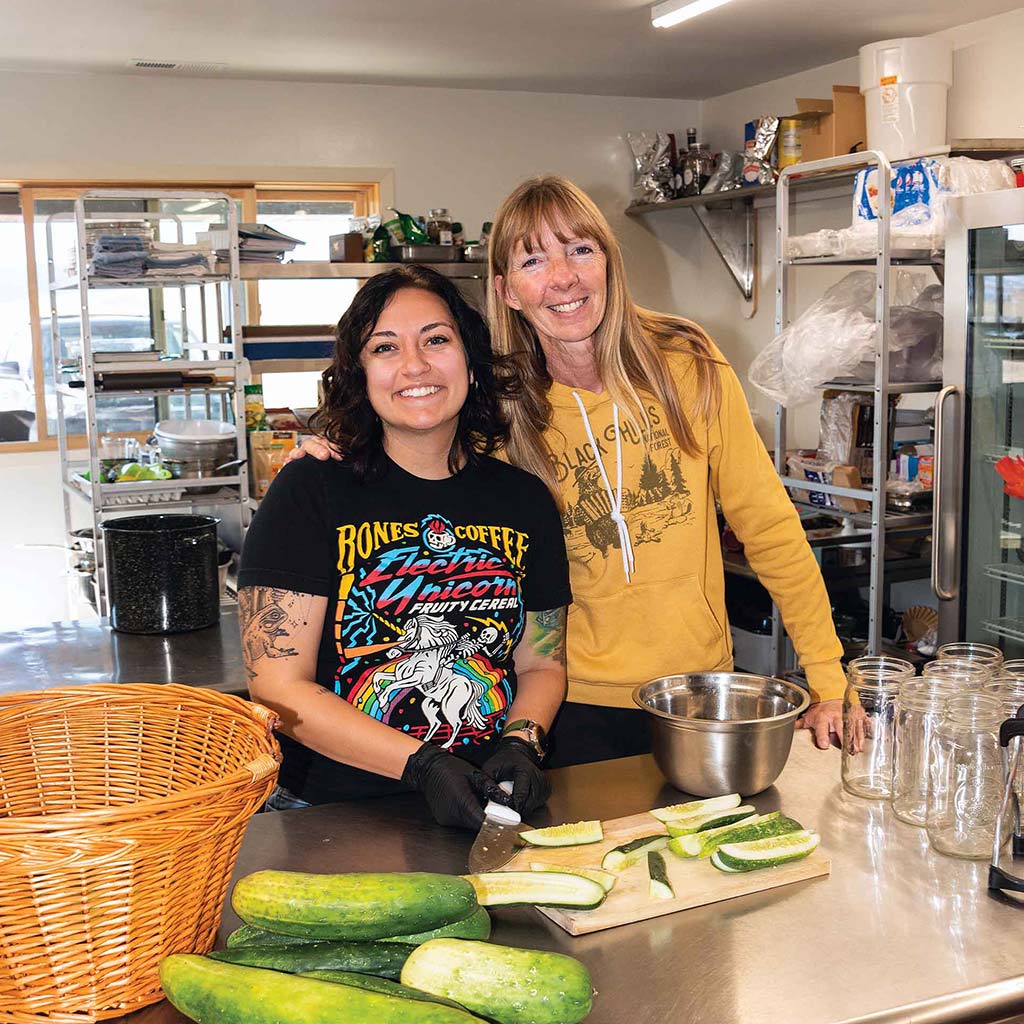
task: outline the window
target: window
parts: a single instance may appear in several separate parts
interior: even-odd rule
[[[18,192],[0,192],[0,444],[33,441],[38,439],[37,408],[24,224]]]

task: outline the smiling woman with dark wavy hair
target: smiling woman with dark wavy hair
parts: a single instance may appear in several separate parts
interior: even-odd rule
[[[545,738],[567,688],[564,649],[565,612],[570,599],[566,550],[556,503],[540,479],[490,456],[506,441],[508,426],[498,403],[518,394],[514,356],[492,357],[486,324],[447,278],[428,268],[410,265],[370,278],[339,322],[333,362],[323,376],[324,396],[313,423],[346,453],[338,460],[289,462],[275,478],[245,538],[238,588],[244,658],[251,696],[280,716],[283,765],[268,807],[274,810],[419,789],[438,823],[479,829],[486,799],[497,799],[526,814],[544,802],[550,789],[540,768]],[[512,782],[510,797],[497,784]]]
[[[323,399],[310,421],[310,427],[336,444],[347,456],[355,474],[363,478],[379,475],[386,463],[381,420],[371,405],[362,354],[380,315],[398,291],[405,288],[421,289],[436,296],[446,305],[461,339],[470,373],[471,386],[460,412],[448,459],[448,468],[453,474],[464,463],[503,447],[508,437],[508,422],[500,401],[516,397],[522,389],[513,357],[493,355],[488,328],[482,315],[467,302],[451,280],[423,265],[408,265],[371,277],[338,323],[333,361],[323,374]]]

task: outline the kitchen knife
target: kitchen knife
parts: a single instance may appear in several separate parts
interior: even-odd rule
[[[524,827],[519,814],[511,808],[489,800],[484,809],[485,819],[469,853],[468,866],[470,872],[474,874],[497,870],[506,864],[516,853],[519,831]],[[512,781],[503,781],[498,785],[507,793],[511,793],[513,786]]]

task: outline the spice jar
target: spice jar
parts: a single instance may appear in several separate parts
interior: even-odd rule
[[[896,701],[902,685],[914,677],[915,669],[910,663],[900,659],[884,656],[857,658],[848,665],[848,682],[843,703],[843,742],[841,767],[842,783],[845,790],[853,795],[870,799],[888,799],[892,796]]]
[[[969,693],[949,698],[946,702],[943,715],[936,727],[928,786],[926,828],[932,847],[940,853],[964,859],[988,859],[992,854],[996,821],[1001,812],[1005,782],[1004,762],[998,734],[1004,716],[999,699],[983,693]]]
[[[453,230],[452,221],[446,208],[435,208],[429,210],[426,228],[430,243],[437,245],[453,245]]]
[[[895,733],[895,760],[892,799],[893,811],[898,819],[921,828],[926,822],[931,750],[935,730],[944,713],[946,701],[961,692],[957,682],[940,676],[924,677],[908,680],[901,689],[897,701]]]

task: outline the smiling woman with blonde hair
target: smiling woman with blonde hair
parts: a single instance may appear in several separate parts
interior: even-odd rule
[[[548,176],[525,181],[501,204],[490,240],[490,324],[495,352],[521,360],[525,392],[505,403],[510,425],[508,458],[544,479],[562,507],[574,598],[567,629],[569,696],[554,729],[551,765],[560,765],[649,750],[644,716],[631,705],[632,687],[662,675],[733,668],[715,502],[745,547],[747,559],[780,608],[815,700],[802,722],[822,748],[841,732],[841,698],[845,683],[827,592],[797,515],[756,432],[737,376],[705,332],[690,320],[642,309],[629,296],[620,248],[605,218],[585,192],[563,178]]]

